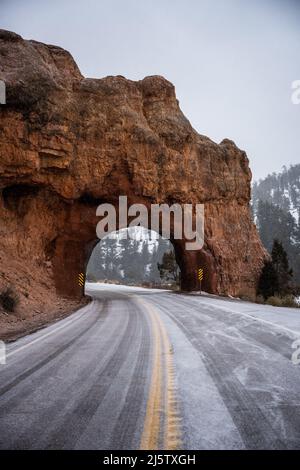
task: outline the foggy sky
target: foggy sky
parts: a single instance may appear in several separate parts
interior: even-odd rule
[[[109,75],[123,75],[136,81],[148,75],[161,74],[173,83],[182,109],[196,130],[218,142],[227,137],[235,141],[238,146],[247,152],[254,178],[263,177],[273,171],[280,171],[282,166],[300,162],[300,105],[293,105],[291,101],[291,83],[300,78],[300,0],[81,0],[0,0],[0,28],[14,31],[26,38],[58,45],[70,51],[85,76],[98,78]]]

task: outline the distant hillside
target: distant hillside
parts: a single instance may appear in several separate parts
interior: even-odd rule
[[[259,200],[275,205],[286,212],[290,212],[297,222],[300,220],[300,164],[293,165],[288,168],[284,167],[281,173],[273,173],[269,175],[264,179],[254,182],[252,189],[252,201],[254,213],[257,212]]]
[[[300,163],[289,168],[284,167],[281,173],[273,173],[269,175],[264,179],[254,182],[252,190],[252,206],[254,218],[260,234],[263,243],[267,250],[271,251],[272,245],[275,238],[279,239],[283,244],[288,254],[290,264],[293,270],[295,281],[300,285]]]
[[[138,284],[147,282],[151,284],[158,284],[162,283],[157,263],[161,263],[164,253],[174,249],[169,240],[164,239],[160,237],[154,232],[149,231],[140,227],[133,227],[128,230],[131,236],[127,237],[127,229],[120,230],[104,238],[95,248],[88,263],[87,272],[87,278],[91,280],[109,280],[129,284]]]

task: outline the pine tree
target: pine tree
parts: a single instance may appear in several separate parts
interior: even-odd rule
[[[259,279],[258,285],[257,294],[262,296],[265,300],[269,297],[273,296],[278,293],[279,289],[279,282],[277,273],[275,269],[271,260],[267,260],[264,265]]]
[[[285,295],[290,294],[292,290],[291,285],[293,275],[292,271],[289,267],[288,257],[286,252],[281,242],[276,239],[274,241],[271,256],[272,254],[272,261],[273,267],[277,275],[279,287],[277,292],[281,295]]]
[[[266,249],[270,252],[272,248],[274,238],[282,241],[285,245],[286,249],[289,249],[293,243],[296,233],[296,224],[295,220],[289,212],[285,212],[279,207],[271,203],[260,200],[258,202],[256,215],[257,219],[257,223],[261,239]]]
[[[300,285],[300,164],[293,165],[289,168],[283,167],[282,172],[270,174],[264,179],[254,183],[252,189],[252,207],[255,221],[258,227],[262,241],[267,250],[271,252],[274,237],[282,242],[283,246],[287,253],[289,262],[293,269],[294,280]]]
[[[177,263],[176,264],[175,254],[173,250],[172,250],[165,252],[162,259],[162,263],[157,263],[158,269],[159,270],[161,279],[167,281],[172,280],[170,281],[178,282],[179,278],[179,269]]]

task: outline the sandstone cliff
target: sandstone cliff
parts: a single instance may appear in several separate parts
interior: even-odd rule
[[[197,133],[180,110],[173,85],[161,76],[148,77],[136,82],[117,75],[99,79],[84,78],[70,54],[61,48],[23,39],[18,34],[0,30],[0,79],[5,80],[7,91],[7,105],[0,105],[0,206],[1,256],[7,260],[0,266],[0,284],[14,281],[22,296],[25,281],[14,276],[19,264],[25,268],[35,302],[34,287],[40,283],[54,295],[55,285],[57,294],[74,297],[79,293],[77,274],[84,269],[87,258],[96,239],[95,230],[96,222],[95,209],[100,202],[116,202],[119,195],[126,194],[130,203],[143,202],[148,205],[155,202],[205,203],[205,247],[199,252],[185,252],[183,241],[174,244],[177,257],[183,276],[183,287],[190,290],[196,287],[195,269],[200,265],[205,269],[204,288],[212,292],[236,295],[254,295],[256,282],[265,254],[255,228],[251,220],[249,207],[251,174],[246,154],[227,138],[218,144]]]

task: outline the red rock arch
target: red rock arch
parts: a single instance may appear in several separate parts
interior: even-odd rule
[[[95,206],[104,201],[116,203],[119,195],[128,195],[129,203],[142,202],[148,206],[152,203],[205,203],[205,246],[200,252],[187,252],[182,241],[174,241],[176,256],[182,271],[182,288],[190,290],[196,288],[196,269],[200,266],[205,268],[203,288],[211,292],[236,295],[254,295],[258,277],[266,255],[252,221],[249,207],[251,174],[246,154],[227,138],[218,144],[197,133],[180,110],[173,85],[162,77],[154,76],[135,82],[120,76],[100,79],[87,79],[83,77],[70,54],[61,48],[23,39],[16,34],[0,30],[1,78],[6,83],[7,104],[0,107],[0,226],[1,232],[0,253],[11,262],[2,263],[3,276],[9,282],[10,277],[23,288],[23,283],[14,274],[19,268],[11,263],[21,263],[32,286],[42,280],[49,290],[56,288],[60,294],[76,297],[78,293],[77,276],[85,267],[87,246],[95,239]]]

